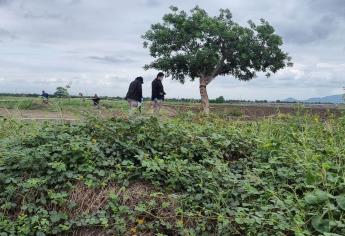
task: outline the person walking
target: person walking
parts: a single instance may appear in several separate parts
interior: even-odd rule
[[[157,76],[152,82],[152,95],[151,97],[153,110],[155,115],[158,115],[160,111],[162,104],[163,100],[164,102],[164,97],[166,94],[163,86],[162,81],[164,77],[164,73],[160,72],[159,72]]]
[[[143,77],[138,77],[133,81],[131,82],[126,96],[125,98],[128,102],[130,109],[131,112],[138,108],[139,108],[143,99],[142,92]]]

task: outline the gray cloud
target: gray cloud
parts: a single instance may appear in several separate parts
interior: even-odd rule
[[[13,40],[17,38],[16,34],[7,30],[3,29],[0,28],[0,42],[6,40]]]
[[[30,11],[27,12],[23,14],[24,18],[35,19],[59,19],[64,20],[67,18],[62,15],[58,13],[50,13],[46,12],[38,14],[36,14]]]
[[[104,63],[112,63],[116,64],[121,63],[131,63],[135,61],[132,59],[121,57],[104,56],[90,56],[87,58],[94,60]]]
[[[7,5],[12,1],[8,0],[0,0],[0,7],[6,5]]]
[[[324,13],[331,14],[334,16],[336,16],[344,18],[345,16],[345,1],[341,0],[326,0],[328,1],[322,0],[309,0],[309,5],[311,9],[315,12],[319,12]]]
[[[160,5],[160,2],[157,0],[146,0],[145,3],[146,6],[151,7],[156,7]]]
[[[174,0],[170,1],[148,0],[119,1],[107,0],[37,0],[33,1],[21,0],[0,0],[0,54],[0,92],[35,92],[44,89],[53,91],[56,86],[72,81],[73,92],[94,93],[116,96],[125,95],[130,81],[141,74],[145,78],[144,93],[150,95],[150,83],[157,71],[143,71],[142,66],[152,60],[147,49],[143,49],[141,35],[154,23],[160,21],[164,13],[168,12],[169,5],[175,5],[187,11],[196,5],[206,9],[211,15],[218,14],[219,8],[229,8],[232,12],[235,20],[244,24],[250,19],[257,21],[261,18],[267,19],[283,37],[285,43],[284,48],[293,57],[294,67],[281,71],[268,80],[260,73],[256,79],[246,83],[235,80],[230,76],[218,78],[210,84],[209,91],[211,97],[222,95],[227,98],[240,99],[274,99],[294,96],[298,98],[304,98],[329,94],[339,91],[345,84],[344,49],[345,35],[345,0],[290,0],[286,1],[266,0],[251,1],[247,0],[213,0]],[[196,83],[187,82],[183,85],[167,79],[164,83],[169,97],[198,97],[198,87]]]
[[[301,22],[302,27],[296,24],[286,26],[282,31],[283,37],[287,43],[292,43],[301,44],[312,43],[317,41],[321,41],[327,39],[338,27],[339,21],[338,23],[336,19],[329,15],[326,15],[314,21],[306,23]]]

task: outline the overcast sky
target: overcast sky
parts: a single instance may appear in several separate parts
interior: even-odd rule
[[[144,71],[143,66],[151,61],[148,50],[143,48],[141,36],[154,23],[160,22],[163,15],[169,11],[169,6],[174,5],[187,11],[197,5],[207,10],[210,15],[216,15],[220,8],[230,8],[236,21],[245,24],[250,19],[257,21],[261,18],[267,19],[284,39],[284,49],[293,57],[294,67],[282,70],[268,79],[261,75],[249,82],[240,82],[230,76],[220,77],[210,84],[208,89],[210,97],[214,98],[221,95],[230,99],[267,99],[272,100],[293,97],[301,99],[317,96],[340,94],[345,83],[345,0],[287,0],[283,1],[271,0],[176,0],[172,1],[154,0],[130,0],[126,1],[108,0],[0,0],[0,92],[26,92],[39,93],[44,89],[52,94],[56,87],[71,83],[71,92],[75,94],[79,93],[115,96],[124,96],[131,80],[140,75],[144,77],[144,96],[150,96],[150,84],[157,71]],[[197,82],[180,84],[167,78],[163,81],[168,97],[199,97]]]

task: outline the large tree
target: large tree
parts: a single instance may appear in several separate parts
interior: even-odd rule
[[[209,114],[209,104],[207,90],[207,85],[218,76],[223,75],[230,75],[240,80],[250,80],[256,77],[256,72],[264,72],[267,77],[281,69],[287,66],[292,66],[291,59],[286,52],[282,51],[281,47],[283,44],[282,38],[276,34],[274,28],[266,21],[262,19],[258,25],[249,20],[248,26],[242,26],[233,21],[231,13],[229,9],[221,9],[219,15],[214,17],[209,16],[206,11],[198,7],[193,8],[190,15],[176,7],[170,7],[171,13],[164,15],[162,23],[153,24],[150,29],[142,36],[145,41],[144,47],[149,48],[151,56],[156,59],[150,64],[145,66],[145,69],[153,68],[164,72],[183,83],[188,76],[192,81],[199,78],[201,101],[205,112]]]
[[[68,97],[69,96],[68,89],[64,87],[57,87],[56,89],[56,93],[55,91],[54,96],[62,98]]]

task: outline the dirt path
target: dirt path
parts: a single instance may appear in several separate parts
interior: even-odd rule
[[[165,105],[163,105],[163,109],[166,110],[168,116],[171,117],[175,117],[177,114],[178,113],[177,110]]]
[[[12,109],[0,108],[0,117],[13,118],[23,120],[57,120],[72,121],[76,121],[80,119],[76,116],[70,113],[65,112],[63,113],[47,111],[37,110],[20,110]]]

